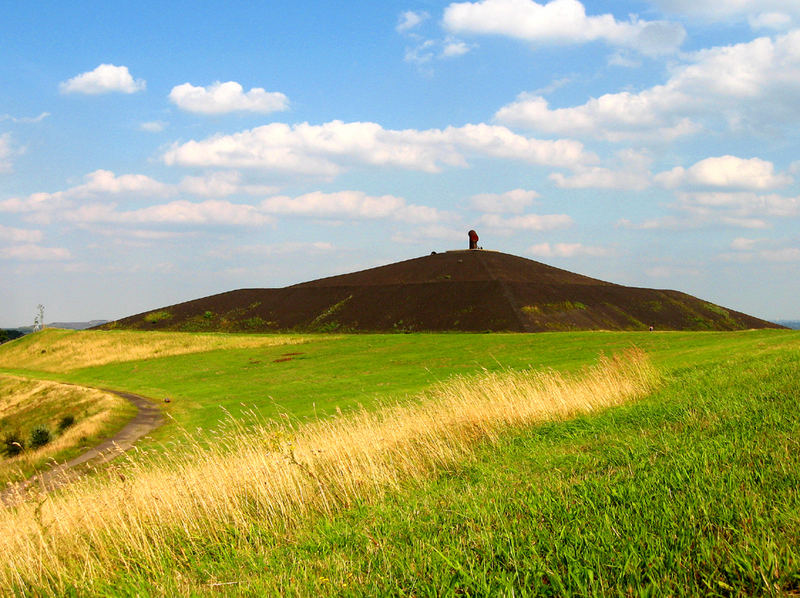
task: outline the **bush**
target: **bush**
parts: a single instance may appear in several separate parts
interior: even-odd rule
[[[4,435],[2,443],[2,449],[5,455],[12,457],[21,453],[25,449],[24,440],[18,430],[8,432]]]
[[[73,425],[75,424],[75,419],[73,415],[64,415],[59,422],[58,427],[59,432],[62,432]]]
[[[31,430],[30,441],[30,446],[35,449],[45,445],[51,441],[51,433],[47,426],[42,425],[38,425]]]

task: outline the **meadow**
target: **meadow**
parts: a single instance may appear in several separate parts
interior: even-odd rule
[[[729,333],[424,334],[280,337],[211,335],[212,341],[176,334],[158,340],[147,333],[50,331],[0,347],[0,375],[117,388],[172,402],[163,405],[172,420],[112,469],[33,503],[0,511],[1,581],[15,595],[723,595],[788,594],[800,592],[800,413],[800,333],[767,330]],[[35,361],[49,343],[134,343],[136,353],[121,351],[116,359],[87,362],[88,351],[61,351],[64,359]],[[159,354],[145,351],[148,341],[161,347]],[[183,348],[164,353],[164,343]]]

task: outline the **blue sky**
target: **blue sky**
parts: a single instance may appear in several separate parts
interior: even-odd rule
[[[280,286],[466,246],[468,229],[477,229],[483,246],[625,285],[677,289],[766,319],[800,319],[800,159],[797,136],[800,119],[800,3],[790,0],[584,0],[485,0],[477,2],[145,2],[3,3],[0,8],[0,275],[3,284],[0,326],[30,325],[41,303],[48,321],[111,319],[235,288]]]

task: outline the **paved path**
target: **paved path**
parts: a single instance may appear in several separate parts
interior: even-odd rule
[[[48,492],[69,483],[78,477],[89,468],[108,462],[131,448],[136,441],[160,426],[163,422],[163,414],[154,402],[136,394],[108,389],[100,389],[126,399],[139,409],[134,418],[114,436],[97,446],[66,462],[39,473],[27,480],[11,486],[0,493],[0,501],[7,506],[12,506],[24,499],[33,489]]]

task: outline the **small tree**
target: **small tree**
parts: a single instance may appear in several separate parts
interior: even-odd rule
[[[49,443],[51,439],[51,433],[48,427],[44,425],[38,425],[31,430],[30,443],[30,448],[36,449]]]
[[[24,440],[18,430],[10,431],[5,434],[2,441],[2,451],[9,457],[15,456],[21,453],[24,449]]]

